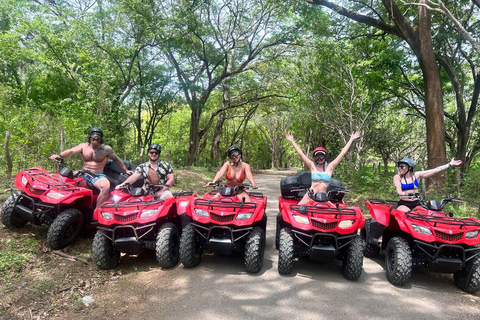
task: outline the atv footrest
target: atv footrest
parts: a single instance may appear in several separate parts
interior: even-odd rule
[[[126,237],[124,238],[119,238],[115,239],[114,244],[113,242],[115,248],[119,251],[122,252],[129,254],[138,254],[142,252],[143,247],[141,243],[137,241],[135,237]]]
[[[429,267],[429,270],[435,272],[449,273],[453,273],[461,269],[463,266],[462,260],[458,258],[447,258],[439,257],[439,258],[431,263]]]
[[[217,253],[224,254],[231,254],[233,250],[233,247],[231,239],[221,238],[211,238],[209,241],[209,249]]]
[[[337,251],[334,246],[313,245],[310,249],[310,253],[309,255],[310,259],[317,261],[328,261],[332,260],[336,257]]]

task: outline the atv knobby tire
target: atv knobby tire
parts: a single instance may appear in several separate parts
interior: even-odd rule
[[[411,275],[412,271],[412,255],[411,250],[406,240],[400,237],[393,237],[388,243],[386,249],[385,255],[386,273],[387,278],[389,282],[395,285],[405,285],[409,279]]]
[[[361,275],[363,268],[363,251],[365,244],[361,237],[355,237],[348,246],[345,258],[344,257],[342,271],[344,276],[347,280],[351,280],[355,281],[358,280]]]
[[[179,233],[177,227],[172,223],[165,223],[160,229],[157,234],[156,241],[156,257],[159,264],[162,268],[171,268],[176,266],[179,260]]]
[[[116,268],[119,264],[120,256],[120,251],[117,251],[113,245],[112,240],[108,239],[99,229],[95,235],[93,240],[92,249],[92,253],[93,259],[98,268],[102,270],[107,270]]]
[[[16,199],[12,196],[10,196],[5,202],[1,210],[1,220],[3,224],[4,224],[6,228],[19,228],[24,226],[27,222],[19,217],[17,213],[14,212],[14,207]]]
[[[280,230],[279,247],[278,270],[279,274],[286,275],[290,274],[293,269],[294,250],[293,243],[293,238],[291,230],[287,228],[283,228]]]
[[[480,288],[480,256],[476,256],[467,262],[465,267],[458,271],[454,273],[454,282],[457,287],[466,292],[473,294],[477,292]]]
[[[263,257],[265,245],[265,232],[261,227],[256,227],[248,234],[245,250],[244,262],[246,267],[246,271],[250,273],[257,273],[261,270],[263,262]]]
[[[180,260],[185,268],[192,268],[197,266],[200,262],[202,257],[203,251],[200,247],[195,230],[193,224],[189,223],[185,227],[182,232],[180,239]]]
[[[47,245],[53,249],[58,250],[66,247],[72,243],[79,235],[82,229],[83,225],[84,218],[82,213],[77,209],[69,208],[71,209],[67,209],[58,215],[50,226],[47,235]]]

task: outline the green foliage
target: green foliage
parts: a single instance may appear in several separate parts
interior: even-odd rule
[[[9,239],[4,241],[0,242],[0,272],[11,275],[19,272],[27,262],[33,259],[36,253],[37,247],[39,242],[36,240],[27,240],[23,243],[19,243],[14,239]]]

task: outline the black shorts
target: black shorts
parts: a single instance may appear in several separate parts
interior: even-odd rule
[[[401,205],[408,207],[411,210],[413,210],[415,207],[420,205],[420,201],[418,200],[413,201],[399,200],[398,202],[398,206],[402,206]]]

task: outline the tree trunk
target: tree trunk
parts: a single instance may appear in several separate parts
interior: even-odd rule
[[[199,107],[191,107],[191,118],[190,125],[189,142],[189,146],[188,153],[186,157],[186,166],[190,166],[194,165],[198,152],[200,139],[200,125],[201,111]]]
[[[60,128],[60,152],[64,151],[65,149],[65,131],[63,125],[61,125]]]
[[[433,168],[445,164],[446,160],[445,134],[442,83],[439,67],[437,64],[431,40],[431,16],[430,11],[423,7],[419,7],[418,46],[412,48],[415,52],[420,64],[422,70],[425,87],[426,123],[427,151],[428,157],[428,167]],[[445,185],[446,175],[443,173],[433,176],[431,181],[427,181],[427,185],[435,182],[433,186],[437,189]],[[419,2],[427,2],[425,0]]]
[[[9,151],[9,141],[10,135],[9,131],[7,131],[5,137],[4,149],[5,151],[5,156],[7,164],[7,169],[6,171],[7,179],[10,179],[11,177],[12,170],[13,166],[11,157]]]

